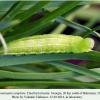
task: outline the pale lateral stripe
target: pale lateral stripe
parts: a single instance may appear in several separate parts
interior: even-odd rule
[[[38,51],[41,53],[43,53],[42,46],[43,48],[42,41],[44,39],[39,38],[41,39],[38,39],[38,46],[40,50]]]
[[[52,48],[52,44],[51,43],[53,39],[52,37],[48,38],[49,42],[48,40],[48,46],[50,49],[50,53],[54,52],[53,51]]]

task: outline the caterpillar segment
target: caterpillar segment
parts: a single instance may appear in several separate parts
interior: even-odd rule
[[[77,36],[67,35],[61,34],[63,35],[55,34],[46,34],[44,35],[38,35],[24,38],[13,41],[7,44],[7,52],[4,52],[4,51],[3,47],[0,51],[3,55],[13,55],[28,54],[41,54],[45,53],[43,54],[58,53],[79,53],[92,51],[90,50],[93,48],[94,44],[94,40],[90,38],[85,38],[85,39],[81,37]]]

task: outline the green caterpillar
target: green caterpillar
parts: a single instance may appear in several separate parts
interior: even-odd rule
[[[3,47],[0,52],[4,55],[13,55],[28,54],[41,54],[46,53],[44,54],[57,53],[71,53],[69,52],[75,53],[90,52],[94,45],[94,40],[90,38],[87,38],[83,39],[82,37],[69,35],[49,34],[45,34],[47,35],[38,35],[24,38],[16,40],[7,44],[7,52],[4,52],[4,51]]]

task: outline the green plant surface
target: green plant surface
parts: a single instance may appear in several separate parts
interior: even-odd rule
[[[2,9],[6,11],[7,10],[17,1],[1,1],[0,4],[0,10],[2,10]],[[50,3],[47,5],[43,7],[45,8],[49,9],[47,8],[52,8],[53,9],[58,7],[66,1],[58,1],[52,0],[51,3]],[[100,1],[98,1],[92,0],[91,2],[91,0],[89,1],[85,2],[87,1],[82,1],[79,5],[93,4],[97,4],[100,3]],[[38,1],[32,1],[31,4],[29,4],[25,7],[22,9],[24,10],[28,9],[33,6],[37,4],[36,3],[40,2]]]
[[[42,74],[42,72],[46,73],[48,71],[41,69],[43,68],[38,68],[34,65],[30,66],[24,65],[16,65],[14,66],[9,66],[1,67],[1,70],[7,71],[11,71],[14,72],[12,71],[17,72],[28,72],[26,73],[30,72],[28,73],[35,72],[41,72]]]
[[[12,41],[13,39],[17,39],[23,37],[24,36],[28,36],[41,29],[41,27],[42,29],[44,24],[44,29],[46,25],[47,27],[47,23],[48,23],[55,18],[60,15],[65,14],[63,13],[67,12],[72,9],[80,3],[80,1],[76,1],[72,2],[67,2],[61,5],[60,7],[49,14],[38,20],[28,25],[28,27],[26,26],[21,27],[20,30],[18,29],[13,32],[9,33],[12,34],[12,36],[6,38],[7,43],[8,41]],[[14,37],[13,35],[14,34]]]
[[[94,68],[99,66],[100,64],[99,62],[92,62],[94,61],[90,62],[84,65],[83,67],[90,68],[88,69]]]
[[[86,33],[84,34],[89,34],[83,37],[89,36],[88,35],[91,34],[92,34],[96,36],[97,34],[99,37],[99,33],[95,32],[95,31],[99,29],[99,26],[91,30],[91,29],[85,26],[74,22],[66,19],[60,16],[58,17],[54,20],[65,25],[67,25],[73,28],[81,31],[86,32],[88,31],[90,33]],[[43,12],[46,14],[51,13],[48,11]],[[80,8],[79,6],[78,8]],[[91,21],[92,21],[92,20],[91,19]]]
[[[0,84],[1,88],[3,86],[8,86],[6,85],[13,86],[23,86],[23,83],[25,87],[25,85],[30,86],[34,86],[34,84],[36,88],[36,85],[40,86],[38,85],[42,85],[49,86],[47,85],[52,86],[69,86],[76,87],[74,86],[79,87],[87,87],[96,88],[100,88],[100,84],[93,83],[89,83],[83,82],[84,83],[80,82],[64,82],[66,81],[62,82],[61,80],[61,82],[47,81],[11,81],[7,82],[4,81],[0,82]]]
[[[10,56],[1,56],[0,61],[0,66],[5,66],[14,65],[21,64],[34,63],[39,62],[52,61],[63,60],[72,59],[76,59],[89,60],[93,61],[100,62],[100,53],[95,51],[90,51],[92,52],[84,53],[77,54],[69,53],[65,53],[59,54],[61,53],[57,54],[41,54],[37,55],[39,54],[35,55],[27,55],[13,56],[8,55]]]
[[[14,18],[16,21],[16,19],[20,19],[22,21],[26,19],[32,15],[41,8],[50,2],[50,0],[48,1],[41,1],[39,2],[35,5],[31,7],[31,8],[24,12]]]
[[[83,68],[79,66],[68,63],[60,61],[57,61],[53,62],[47,62],[45,63],[49,64],[61,67],[68,69],[72,71],[74,71],[85,75],[96,79],[99,80],[100,80],[100,73],[95,72],[87,69],[85,68]]]
[[[90,18],[88,22],[83,25],[90,28],[91,28],[99,21],[99,17],[100,15],[99,10],[94,17]],[[80,35],[84,33],[82,32],[81,32],[77,30],[75,30],[77,31],[72,34],[75,35]],[[95,29],[95,31],[96,31],[96,30]]]
[[[16,16],[20,9],[24,7],[27,3],[28,3],[30,2],[19,1],[17,2],[5,13],[2,17],[0,21],[8,21],[12,19]]]
[[[34,6],[27,11],[26,11],[23,13],[17,16],[17,18],[15,16],[16,16],[16,15],[20,11],[19,9],[21,9],[22,7],[25,6],[25,4],[29,3],[29,2],[20,1],[16,3],[11,7],[11,9],[7,11],[5,15],[2,17],[1,22],[2,20],[5,21],[5,20],[8,20],[8,21],[10,20],[13,19],[13,20],[20,20],[21,23],[23,20],[25,20],[26,18],[30,17],[32,14],[51,1],[43,2],[42,1],[37,4]],[[9,16],[9,18],[5,16]],[[3,31],[4,32],[5,30]],[[23,17],[23,16],[25,16]],[[15,18],[14,18],[15,17]],[[7,30],[6,30],[7,31]]]
[[[94,35],[98,34],[100,34],[94,31],[95,30],[97,29],[91,30],[91,29],[87,27],[76,23],[71,21],[65,20],[65,19],[61,17],[57,17],[59,18],[56,18],[56,21],[64,24],[76,29],[80,30],[84,32],[90,31],[91,32],[87,34],[90,34],[90,33]],[[87,35],[87,36],[88,36],[89,35]]]
[[[26,80],[35,79],[55,79],[68,78],[72,77],[79,76],[79,74],[71,72],[63,72],[49,73],[41,73],[43,74],[39,73],[25,73],[13,72],[0,70],[0,76],[6,78],[20,79],[28,79]]]
[[[0,87],[3,88],[8,88],[6,87],[13,88],[43,88],[47,89],[56,88],[61,88],[61,87],[65,89],[73,88],[86,89],[99,89],[100,87],[100,67],[99,69],[100,63],[100,49],[98,50],[97,51],[97,46],[99,49],[99,39],[100,37],[99,32],[100,26],[95,26],[95,24],[100,22],[99,19],[99,10],[92,7],[92,5],[99,3],[100,4],[99,0],[98,2],[94,0],[90,1],[83,1],[85,0],[77,1],[68,1],[70,0],[62,1],[56,1],[52,0],[48,1],[44,1],[40,0],[41,1],[0,1],[0,32],[3,36],[6,42],[6,43],[11,42],[17,39],[25,37],[32,36],[38,34],[38,35],[47,34],[57,34],[80,35],[84,38],[88,38],[89,37],[94,38],[95,42],[93,50],[89,51],[90,52],[76,53],[61,53],[39,54],[17,55],[6,55],[0,54]],[[69,60],[76,61],[74,60],[79,60],[81,61],[77,65],[72,62],[68,63]],[[86,24],[81,24],[78,20],[86,21]],[[70,32],[69,28],[73,29],[75,31]],[[90,5],[90,7],[86,8],[87,5]],[[83,34],[75,34],[79,32]],[[1,43],[0,46],[2,46]],[[98,40],[98,45],[97,43]]]
[[[5,10],[9,7],[10,8],[14,3],[14,1],[9,1],[11,2],[7,1],[0,1],[0,8],[1,10]]]
[[[0,25],[0,31],[8,29],[8,28],[17,24],[21,22],[19,20],[15,20],[13,21],[5,22],[1,22]]]
[[[91,77],[95,79],[99,79],[98,76],[100,72],[99,71],[100,69],[95,69],[89,70],[85,68],[83,68],[73,65],[74,67],[76,68],[71,68],[65,67],[67,68],[63,67],[63,68],[68,69],[73,71],[62,72],[58,72],[48,73],[48,74],[45,72],[46,73],[42,72],[42,74],[38,72],[37,73],[29,70],[28,69],[27,67],[27,73],[25,69],[24,72],[14,72],[2,70],[0,70],[0,76],[4,78],[17,79],[25,79],[29,80],[36,79],[56,79],[54,80],[61,79],[72,78],[79,77],[85,75]],[[17,67],[20,68],[18,66],[14,66],[12,67]],[[71,67],[72,66],[71,63],[69,66]],[[67,62],[66,65],[67,66],[68,66]],[[63,66],[58,65],[61,67]],[[74,71],[76,72],[71,72]],[[56,63],[55,61],[54,63]],[[57,64],[59,64],[58,62]],[[20,67],[22,67],[21,65]],[[38,71],[40,71],[39,69]],[[88,71],[88,75],[87,73]]]
[[[84,38],[88,36],[90,33],[91,35],[91,32],[95,31],[100,29],[100,26],[98,26],[96,27],[91,30],[87,32],[83,35]],[[96,35],[98,35],[99,38],[100,36],[97,32]]]
[[[33,55],[29,55],[25,56],[27,55],[13,56],[1,56],[0,61],[0,66],[7,66],[21,64],[33,63],[40,62],[50,61],[63,60],[75,58],[74,59],[76,58],[77,59],[83,59],[81,58],[88,60],[88,56],[87,58],[86,54],[81,53],[83,54],[68,54],[70,53],[66,54],[68,53],[60,54],[61,53],[57,54],[47,54]]]

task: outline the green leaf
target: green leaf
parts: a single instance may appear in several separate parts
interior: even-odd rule
[[[0,69],[3,70],[11,71],[18,72],[48,72],[46,70],[39,68],[37,68],[34,64],[33,66],[21,65],[17,65],[13,66],[9,66],[1,67]]]
[[[0,77],[7,78],[20,79],[29,79],[27,80],[34,79],[57,79],[68,78],[76,76],[77,76],[81,75],[76,73],[70,72],[63,72],[49,73],[27,73],[23,72],[25,73],[17,72],[13,72],[0,70]]]
[[[93,17],[91,16],[91,18],[85,23],[84,26],[89,27],[89,28],[92,28],[98,21],[100,16],[100,13],[96,13],[96,14],[92,13],[96,16]],[[77,31],[76,31],[73,33],[74,35],[81,35],[82,34],[83,36],[88,33],[85,33],[85,34],[82,31],[81,32],[77,30]],[[96,12],[97,10],[95,10]],[[89,13],[90,13],[90,10]],[[94,12],[94,11],[91,11]],[[91,32],[92,33],[93,31]],[[97,35],[99,35],[97,34]],[[87,14],[88,15],[88,14]],[[90,16],[90,15],[89,15]],[[95,30],[96,31],[96,30]],[[84,34],[84,35],[83,34]]]
[[[38,62],[53,61],[61,60],[74,59],[87,59],[88,61],[88,56],[87,58],[86,53],[79,54],[67,53],[61,53],[63,54],[60,53],[58,54],[40,54],[34,55],[36,54],[31,55],[27,55],[13,56],[8,55],[10,56],[1,56],[0,59],[0,66],[4,66],[15,65],[21,64],[34,63]]]
[[[0,1],[0,10],[3,10],[1,9],[5,10],[9,9],[15,2],[16,1]]]
[[[99,57],[100,53],[100,52],[92,51],[91,52],[83,53],[76,54],[70,53],[66,53],[52,54],[38,54],[34,55],[36,54],[27,55],[13,56],[8,55],[10,56],[1,56],[0,59],[0,66],[4,66],[15,65],[21,64],[34,63],[38,62],[53,61],[61,60],[74,59],[78,59],[83,60],[81,59],[86,60],[96,61],[100,62],[100,55]]]
[[[14,19],[20,19],[22,21],[26,19],[32,15],[37,11],[43,7],[43,6],[47,5],[50,1],[51,0],[47,1],[41,1],[37,3],[37,4],[33,6],[29,9],[15,17]],[[24,0],[24,2],[25,2],[25,1]]]
[[[17,20],[14,20],[16,21],[3,22],[0,23],[0,29],[1,33],[2,31],[7,29],[8,28],[17,24],[21,21]]]
[[[59,17],[55,19],[56,21],[62,23],[71,27],[82,31],[85,32],[89,31],[90,33],[87,33],[90,34],[91,33],[92,34],[96,36],[96,34],[100,34],[94,31],[97,29],[95,29],[91,30],[91,29],[87,27],[74,22],[67,20],[62,17]]]
[[[17,15],[20,10],[21,9],[28,3],[30,2],[21,1],[17,1],[19,2],[15,2],[13,6],[2,16],[1,21],[8,21],[12,19]],[[18,20],[18,19],[17,18],[17,20]]]
[[[88,58],[92,61],[100,62],[100,52],[95,51],[91,51],[87,53]]]
[[[82,1],[74,1],[72,2],[67,2],[62,5],[60,6],[62,7],[60,7],[47,15],[40,19],[32,23],[27,26],[22,26],[20,29],[19,31],[19,29],[14,31],[14,32],[9,33],[12,34],[12,36],[11,36],[7,38],[6,37],[7,42],[13,40],[13,37],[15,40],[16,37],[19,38],[23,37],[24,33],[26,37],[26,34],[30,35],[33,34],[32,32],[40,27],[43,27],[41,26],[45,25],[52,20],[58,16],[59,16],[65,13],[66,12],[67,12],[72,9],[80,3]],[[13,35],[14,34],[14,37]]]
[[[85,67],[89,69],[99,67],[100,66],[100,62],[96,62],[92,61],[86,64],[82,66]]]
[[[52,21],[49,22],[44,24],[39,25],[38,27],[38,24],[35,28],[35,26],[31,26],[34,27],[26,32],[20,33],[19,35],[19,32],[17,36],[17,33],[16,35],[17,31],[16,32],[15,34],[11,32],[12,36],[10,36],[6,38],[5,37],[6,42],[9,42],[14,40],[17,39],[25,37],[31,35],[36,32],[42,29],[44,29],[48,26],[52,24]],[[23,30],[24,32],[25,28],[27,29],[29,27],[25,27]],[[9,34],[8,33],[8,35],[9,35]],[[13,37],[13,35],[14,35],[14,36]]]
[[[55,61],[53,62],[47,62],[45,63],[49,64],[61,67],[67,69],[68,69],[72,71],[74,71],[78,73],[82,74],[86,76],[88,76],[95,79],[100,80],[100,73],[98,73],[94,71],[84,68],[83,68],[79,66],[68,63],[61,61]]]
[[[83,25],[76,23],[72,21],[70,21],[60,16],[56,18],[55,21],[57,21],[57,22],[61,23],[71,27],[75,29],[80,30],[84,32],[90,32],[85,34],[90,34],[90,33],[93,34],[94,36],[97,36],[98,35],[100,37],[100,36],[98,32],[95,32],[96,30],[100,29],[100,27],[99,26],[92,29],[89,28]],[[49,11],[45,11],[44,14],[49,14],[50,12]],[[89,35],[86,35],[85,37]],[[80,7],[80,6],[79,6]],[[84,36],[83,36],[84,37]]]
[[[98,26],[94,28],[89,31],[83,35],[84,39],[86,37],[94,31],[99,30],[100,28],[100,26]],[[95,34],[100,38],[100,34],[96,32]]]
[[[9,66],[8,69],[10,67],[11,69],[9,70],[15,69],[16,70],[17,68],[17,71],[19,67],[19,71],[24,70],[24,72],[14,72],[2,70],[0,70],[0,77],[4,78],[17,79],[28,79],[26,80],[35,79],[62,79],[66,78],[64,79],[71,78],[73,78],[74,81],[74,78],[81,76],[83,77],[82,74],[81,74],[74,72],[70,71],[64,72],[57,72],[49,73],[45,72],[45,74],[42,69],[41,72],[43,73],[38,72],[37,74],[31,67],[31,69],[27,67],[29,67],[28,65],[25,69],[25,66],[12,66],[12,68]],[[92,69],[92,71],[94,71],[98,73],[100,73],[99,71],[99,67],[98,69]],[[70,80],[72,79],[68,79]]]
[[[3,86],[22,86],[26,85],[29,86],[27,85],[32,86],[34,85],[36,88],[36,85],[40,86],[38,85],[52,86],[71,86],[84,87],[89,87],[96,88],[100,88],[100,84],[93,83],[81,82],[67,82],[63,81],[59,82],[55,81],[10,81],[4,82],[6,81],[1,81],[0,84],[1,88]]]

